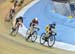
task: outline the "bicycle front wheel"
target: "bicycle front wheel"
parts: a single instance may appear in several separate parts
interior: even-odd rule
[[[44,45],[43,44],[45,43],[45,39],[46,33],[42,33],[40,37],[40,44]]]
[[[54,45],[55,41],[55,36],[50,36],[48,40],[48,46],[51,47]]]
[[[25,40],[26,39],[27,41],[30,34],[30,30],[28,29],[26,32]]]
[[[34,42],[36,41],[37,37],[37,33],[38,32],[34,31],[31,37],[31,41]]]

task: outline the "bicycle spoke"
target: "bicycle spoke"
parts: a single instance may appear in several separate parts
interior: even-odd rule
[[[32,36],[31,38],[32,42],[36,42],[35,41],[37,38],[37,32],[35,31]]]
[[[48,46],[51,47],[54,45],[55,41],[55,36],[50,36],[48,40]]]
[[[47,34],[43,33],[42,34],[40,38],[40,44],[44,44],[45,42],[45,35]]]

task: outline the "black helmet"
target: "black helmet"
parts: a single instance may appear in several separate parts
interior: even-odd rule
[[[23,23],[23,17],[21,16],[17,18],[21,20],[22,20]]]
[[[19,16],[21,17],[16,18],[16,23],[20,21],[18,20],[21,20],[23,24],[23,17]]]
[[[55,28],[56,24],[57,23],[52,23],[51,26],[53,28]]]

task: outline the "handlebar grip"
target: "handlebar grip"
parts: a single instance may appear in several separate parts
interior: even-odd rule
[[[38,32],[40,30],[38,27]]]
[[[58,34],[56,33],[51,34],[54,36]]]

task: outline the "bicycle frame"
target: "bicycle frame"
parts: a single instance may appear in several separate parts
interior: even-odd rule
[[[31,37],[31,40],[32,42],[35,42],[36,39],[37,39],[37,32],[40,29],[36,27],[33,27],[28,29],[27,33],[26,34],[27,34],[27,37],[26,40],[28,40]],[[34,36],[35,39],[34,40],[32,40]],[[32,28],[34,28],[32,29]],[[31,31],[30,31],[31,30]],[[36,34],[36,35],[35,34]]]

